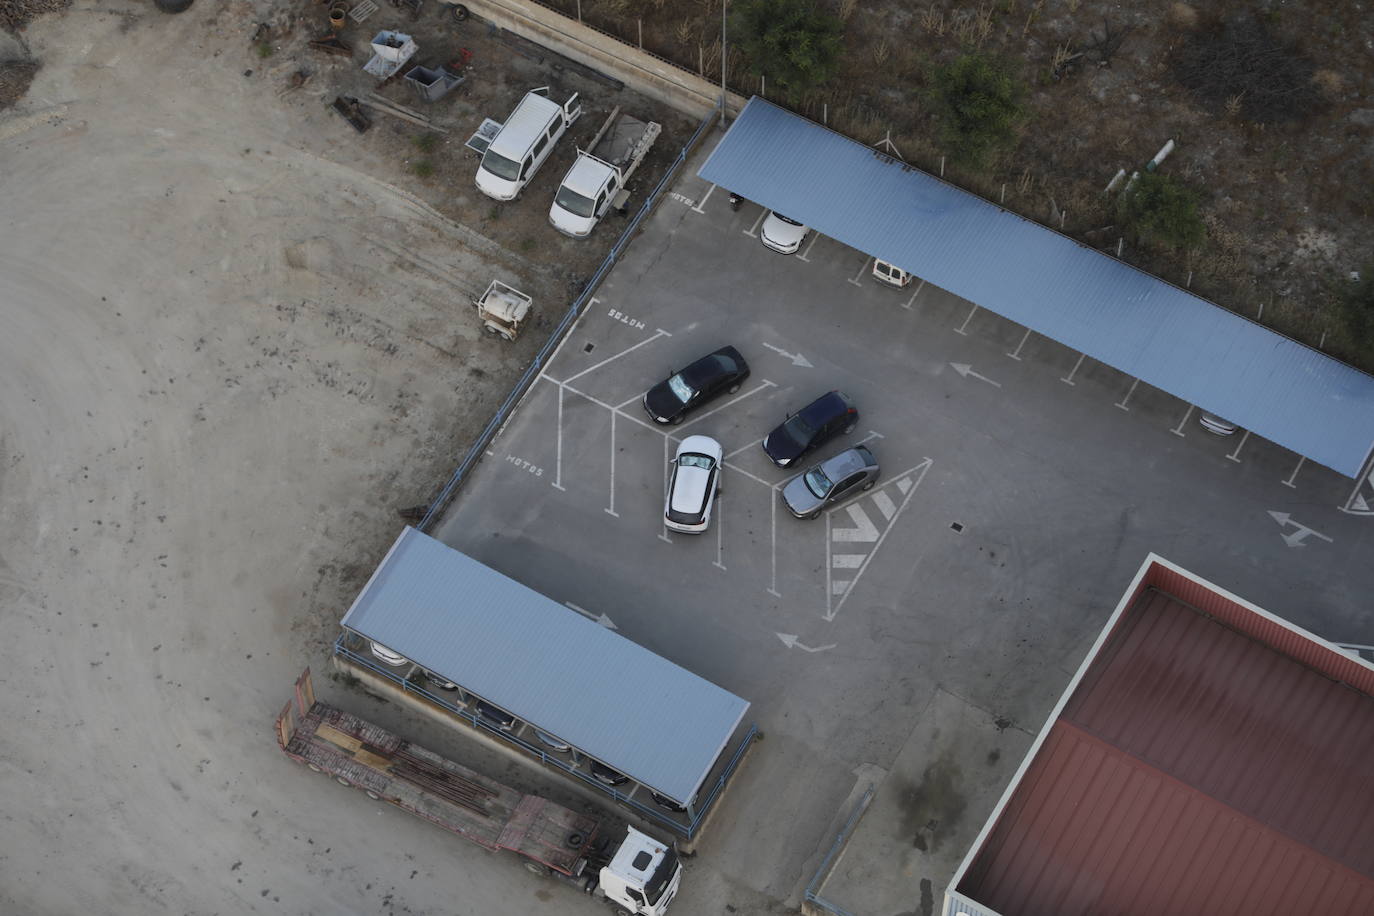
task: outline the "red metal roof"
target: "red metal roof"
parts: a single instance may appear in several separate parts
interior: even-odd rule
[[[1141,590],[1086,671],[957,888],[959,893],[1006,916],[1067,916],[1095,914],[1142,916],[1321,913],[1325,916],[1369,916],[1374,907],[1374,697],[1291,657],[1249,625],[1236,630],[1158,590]],[[1272,622],[1250,612],[1258,629]]]

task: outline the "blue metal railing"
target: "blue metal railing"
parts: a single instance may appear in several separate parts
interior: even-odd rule
[[[446,484],[431,504],[417,527],[425,532],[447,505],[462,482],[543,368],[546,361],[580,315],[583,309],[623,251],[642,222],[654,207],[667,185],[676,175],[703,135],[719,115],[719,110],[713,110],[704,118],[659,182],[621,234],[603,261],[521,377],[467,452]]]
[[[833,859],[842,848],[850,833],[872,799],[875,792],[875,786],[869,786],[844,826],[838,834],[830,849],[815,873],[804,894],[806,900],[837,916],[853,916],[848,911],[826,900],[817,893],[817,888],[826,876]]]
[[[352,634],[345,630],[335,641],[334,653],[356,665],[399,685],[403,692],[417,695],[459,717],[471,725],[520,748],[539,759],[541,763],[557,768],[611,797],[614,801],[625,804],[642,816],[659,824],[686,838],[691,838],[742,758],[750,743],[759,732],[753,724],[690,823],[684,824],[577,769],[560,757],[549,754],[545,749],[518,736],[494,727],[479,715],[464,708],[362,655],[349,648],[347,642]]]

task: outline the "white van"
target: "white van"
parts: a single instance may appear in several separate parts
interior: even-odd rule
[[[912,278],[911,274],[887,262],[875,259],[872,270],[873,276],[877,279],[885,283],[902,289],[911,283]]]
[[[548,87],[542,87],[527,93],[489,142],[476,174],[476,184],[479,190],[496,200],[513,200],[537,172],[549,155],[556,142],[581,113],[576,93],[561,106],[547,97]]]

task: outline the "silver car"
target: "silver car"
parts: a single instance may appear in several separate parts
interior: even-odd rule
[[[825,508],[862,490],[869,490],[875,483],[881,470],[873,453],[863,444],[848,449],[812,467],[791,480],[782,488],[781,497],[788,510],[798,518],[817,518]]]

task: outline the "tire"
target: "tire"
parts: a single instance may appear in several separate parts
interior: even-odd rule
[[[192,4],[194,0],[154,0],[155,6],[160,10],[167,13],[178,13],[183,12],[189,8]]]
[[[727,393],[732,395],[738,392],[742,386],[742,382],[736,382],[727,389]]]
[[[669,421],[671,425],[680,425],[683,421],[684,417],[681,413],[673,418]]]
[[[451,8],[452,17],[457,22],[461,23],[466,21],[470,15],[468,8],[464,5],[460,4],[454,4]]]
[[[317,765],[313,763],[307,762],[306,764],[309,769],[314,772],[318,773],[323,772],[321,768]]]
[[[542,877],[549,877],[550,871],[544,864],[527,859],[523,863],[525,868],[533,874]]]
[[[844,435],[848,435],[852,433],[856,428],[856,424],[851,424],[845,428],[843,432]]]
[[[380,795],[373,790],[367,789],[365,791],[367,796],[371,799],[376,800],[380,800]]]
[[[867,491],[872,489],[876,482],[870,479],[862,488],[863,491]]]
[[[805,517],[809,520],[813,520],[817,518],[821,515],[822,511],[821,509],[817,509]]]
[[[514,335],[509,331],[503,329],[497,332],[500,338],[506,341],[513,341]]]
[[[342,776],[334,776],[335,780],[340,784],[346,787],[351,787],[352,785],[350,781],[346,778]]]

